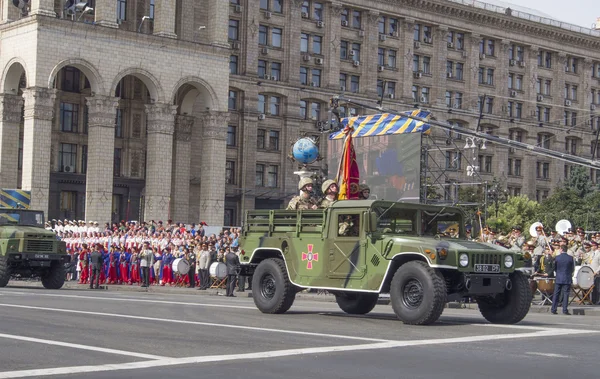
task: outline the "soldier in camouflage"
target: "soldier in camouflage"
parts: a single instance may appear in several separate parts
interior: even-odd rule
[[[322,190],[324,197],[319,204],[319,208],[327,208],[337,200],[338,192],[338,186],[335,181],[330,179],[325,181],[322,185]]]
[[[313,179],[307,177],[300,180],[298,187],[300,191],[300,195],[293,197],[290,201],[288,205],[287,210],[300,210],[317,209],[315,202],[311,195],[313,184],[314,184]]]
[[[370,194],[370,189],[368,185],[366,184],[360,184],[359,186],[359,190],[358,197],[360,200],[367,199],[369,198]]]

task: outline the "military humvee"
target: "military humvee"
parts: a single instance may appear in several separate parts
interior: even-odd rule
[[[346,200],[336,202],[326,210],[295,211],[273,210],[247,212],[240,242],[240,259],[243,275],[252,276],[253,299],[258,309],[265,313],[285,313],[291,306],[297,292],[303,289],[324,289],[335,295],[337,303],[342,310],[350,314],[366,314],[374,308],[381,293],[389,293],[392,307],[398,318],[408,324],[431,324],[439,318],[447,302],[469,297],[475,299],[483,316],[491,322],[512,324],[521,321],[528,313],[532,297],[525,272],[523,256],[495,245],[470,241],[465,238],[463,215],[458,208],[373,200]]]
[[[70,262],[70,256],[66,251],[66,243],[57,240],[54,232],[44,229],[44,212],[22,209],[12,209],[0,208],[0,287],[5,287],[11,278],[22,278],[39,277],[44,287],[50,289],[58,289],[63,286],[65,279],[65,271],[64,264]]]

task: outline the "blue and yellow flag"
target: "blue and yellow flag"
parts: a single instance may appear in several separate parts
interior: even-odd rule
[[[410,118],[409,116],[413,116],[428,120],[432,112],[416,109],[418,110],[404,112],[399,114],[392,114],[388,113],[364,116],[358,116],[341,119],[342,130],[331,134],[328,138],[332,140],[341,139],[345,137],[344,131],[348,129],[353,129],[351,136],[355,138],[386,135],[414,133],[430,134],[431,126],[427,123]]]
[[[31,200],[31,192],[17,189],[0,189],[0,208],[29,208]]]

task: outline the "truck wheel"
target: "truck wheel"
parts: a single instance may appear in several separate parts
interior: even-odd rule
[[[526,316],[529,311],[532,297],[530,288],[527,277],[519,271],[512,273],[510,277],[513,286],[510,290],[506,290],[502,293],[495,296],[482,296],[476,298],[480,311],[484,318],[492,323],[503,324],[514,324],[519,322]]]
[[[0,256],[0,288],[5,287],[6,287],[10,279],[10,270],[7,263],[7,257],[3,256]]]
[[[262,313],[275,314],[285,313],[292,305],[295,299],[296,289],[290,281],[286,269],[284,262],[280,259],[272,259],[264,260],[259,264],[254,273],[252,281],[252,290],[254,302],[257,307]]]
[[[336,295],[336,301],[339,307],[345,312],[349,314],[366,314],[372,311],[375,306],[376,306],[379,296],[378,294],[366,293],[341,293]]]
[[[391,283],[390,296],[392,307],[398,318],[406,324],[419,325],[425,325],[434,323],[441,315],[445,306],[447,297],[445,281],[442,276],[424,262],[420,261],[412,261],[401,266],[395,273]]]
[[[66,272],[65,271],[64,265],[57,261],[53,261],[50,268],[42,275],[41,280],[43,286],[47,289],[60,289],[64,285]]]

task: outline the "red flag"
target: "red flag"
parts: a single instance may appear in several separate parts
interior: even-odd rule
[[[338,200],[351,199],[357,199],[359,191],[358,187],[359,183],[359,171],[352,139],[352,128],[346,128],[345,132],[346,136],[344,142],[340,164],[336,180],[339,184],[339,189]]]

